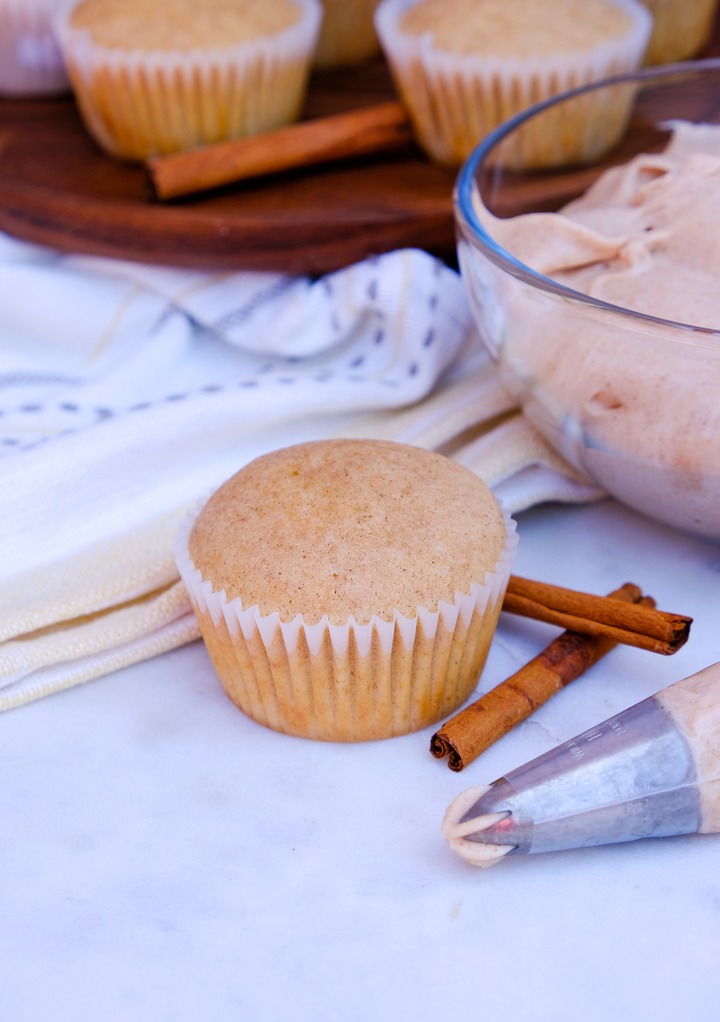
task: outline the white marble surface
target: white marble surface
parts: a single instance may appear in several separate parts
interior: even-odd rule
[[[677,679],[720,659],[720,548],[682,537],[610,502],[583,508],[546,507],[521,515],[517,573],[602,593],[631,578],[656,597],[660,606],[695,616],[691,640],[674,658],[619,648],[458,776],[428,755],[429,730],[398,739],[354,746],[313,743],[272,733],[247,720],[226,699],[199,644],[9,713],[0,718],[0,1012],[3,1022],[197,1022],[393,1019],[611,1020],[716,1020],[720,945],[720,836],[662,839],[574,852],[509,858],[489,871],[477,871],[452,855],[438,832],[443,811],[457,791],[493,778]],[[555,630],[504,614],[481,688],[496,684],[550,640]]]

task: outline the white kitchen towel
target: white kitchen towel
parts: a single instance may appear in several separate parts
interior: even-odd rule
[[[117,669],[195,638],[198,634],[171,555],[176,524],[183,512],[257,454],[288,443],[331,435],[387,436],[450,453],[485,477],[513,511],[544,500],[584,501],[599,497],[599,491],[553,454],[523,419],[482,352],[458,274],[424,252],[406,249],[368,260],[317,280],[269,273],[206,273],[61,254],[0,236],[0,649],[0,709],[12,707]]]

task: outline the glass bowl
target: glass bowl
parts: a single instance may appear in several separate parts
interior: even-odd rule
[[[460,171],[455,196],[459,264],[480,333],[505,382],[537,429],[559,453],[617,499],[647,515],[698,536],[720,540],[720,312],[712,312],[712,290],[716,291],[715,309],[720,311],[720,283],[709,289],[681,266],[670,269],[672,280],[682,280],[682,315],[666,318],[665,298],[671,290],[658,282],[657,254],[664,244],[661,231],[646,245],[652,225],[644,225],[644,238],[627,232],[625,239],[651,252],[640,259],[623,305],[601,296],[586,294],[588,265],[601,274],[618,266],[595,252],[554,249],[566,235],[568,220],[555,214],[580,195],[607,170],[643,153],[660,154],[672,136],[670,121],[720,125],[720,58],[647,69],[599,82],[555,97],[507,121],[477,146]],[[616,126],[589,162],[533,169],[526,140],[549,137],[577,119],[582,103],[615,112]],[[691,204],[680,211],[675,223],[690,251],[720,256],[720,204],[706,206],[706,185],[679,191]],[[616,237],[628,223],[622,210],[608,233]],[[663,173],[645,169],[641,187]],[[573,262],[585,269],[568,274],[559,271]],[[508,220],[521,214],[547,214],[520,221]],[[585,128],[592,135],[593,117],[586,118]],[[522,261],[546,266],[544,274]],[[626,307],[637,301],[644,311]],[[720,168],[720,140],[715,150]],[[498,236],[514,249],[511,255]]]

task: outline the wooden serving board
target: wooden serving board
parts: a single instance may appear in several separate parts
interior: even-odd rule
[[[414,145],[399,153],[284,174],[257,182],[229,186],[214,193],[163,204],[154,199],[145,169],[112,160],[100,151],[84,129],[71,97],[36,100],[0,100],[0,228],[16,237],[69,251],[190,267],[271,270],[295,273],[324,273],[368,256],[404,246],[418,246],[450,259],[455,247],[451,196],[456,173],[432,166]],[[380,102],[395,96],[386,65],[380,60],[356,69],[314,75],[305,113],[311,118]]]
[[[325,273],[371,255],[406,246],[420,247],[453,262],[455,249],[452,195],[456,172],[433,166],[414,144],[399,153],[288,173],[260,181],[230,186],[211,194],[163,204],[154,199],[146,170],[105,157],[85,131],[71,97],[39,100],[0,100],[0,229],[17,237],[63,250],[155,263],[202,268],[270,270],[293,273]],[[386,63],[380,59],[357,68],[314,74],[305,113],[310,118],[370,105],[396,97]],[[720,23],[705,56],[720,55]]]

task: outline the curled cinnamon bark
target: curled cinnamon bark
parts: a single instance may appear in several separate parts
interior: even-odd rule
[[[447,756],[450,769],[460,771],[494,743],[529,716],[562,688],[574,680],[618,644],[608,635],[593,636],[567,630],[556,638],[537,656],[517,672],[449,720],[431,739],[430,750],[433,756],[440,759]],[[608,602],[654,608],[652,597],[643,597],[638,587],[631,583],[627,583],[604,599]]]
[[[658,610],[644,605],[640,600],[640,588],[630,583],[625,584],[635,595],[635,603],[622,602],[616,597],[610,598],[585,593],[511,575],[503,605],[504,611],[536,619],[588,635],[605,636],[620,642],[666,655],[674,653],[687,641],[692,619],[683,615]]]
[[[225,141],[185,151],[149,158],[145,164],[157,198],[161,200],[175,199],[231,183],[265,176],[301,167],[313,166],[346,158],[405,148],[412,142],[412,130],[405,110],[399,102],[392,101],[343,113],[301,122],[248,137]]]

